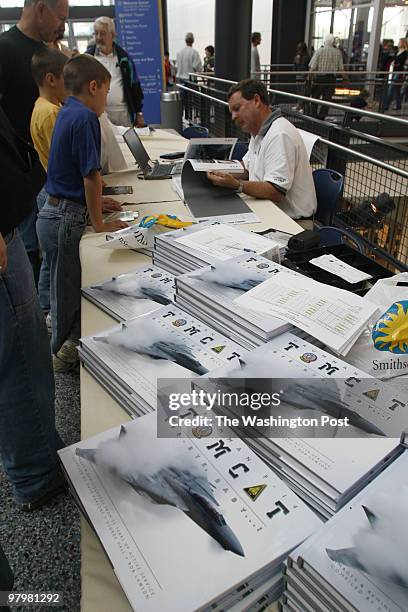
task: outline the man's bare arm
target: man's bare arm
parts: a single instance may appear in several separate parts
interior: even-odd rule
[[[90,219],[95,232],[100,232],[115,231],[129,226],[125,223],[120,221],[116,221],[109,223],[104,223],[102,215],[102,179],[99,170],[94,170],[87,176],[83,178],[86,201]]]

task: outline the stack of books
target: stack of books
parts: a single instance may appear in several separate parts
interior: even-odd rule
[[[238,345],[173,305],[169,305],[94,335],[81,339],[78,351],[84,366],[105,389],[131,416],[136,417],[157,409],[157,378],[189,378],[203,375],[234,361],[237,365],[245,350]]]
[[[281,406],[269,410],[269,414],[289,420],[267,430],[255,422],[237,432],[260,457],[266,461],[295,492],[324,518],[329,518],[362,489],[401,453],[400,435],[407,427],[407,405],[406,394],[374,378],[291,333],[285,333],[240,357],[240,367],[228,366],[211,373],[197,383],[211,389],[211,384],[226,390],[243,389],[259,392],[270,392],[275,378],[279,378],[278,389],[281,393]],[[320,425],[323,416],[338,419],[349,418],[348,427],[291,427],[289,419],[317,418]],[[239,412],[239,408],[224,405],[217,408],[218,412],[235,418]]]
[[[235,299],[272,276],[278,276],[283,271],[287,272],[281,265],[258,255],[244,254],[228,261],[222,262],[176,277],[176,289],[175,300],[180,307],[213,327],[246,348],[251,349],[267,342],[275,336],[290,329],[290,324],[276,317],[265,315],[249,309],[237,307]],[[295,282],[298,273],[289,271],[293,276]]]
[[[227,429],[222,438],[188,436],[174,439],[157,438],[156,416],[151,414],[63,449],[59,454],[76,501],[98,537],[132,608],[141,612],[164,610],[183,612],[220,610],[261,610],[281,595],[283,563],[288,553],[321,527],[321,520],[240,440],[229,437]]]
[[[92,285],[82,289],[82,295],[118,321],[125,321],[150,312],[173,302],[175,287],[173,275],[152,265],[143,265],[132,271]]]
[[[154,245],[153,262],[158,266],[176,275],[188,272],[217,263],[229,260],[242,254],[264,255],[268,260],[279,261],[280,255],[280,247],[279,243],[250,232],[246,232],[230,225],[224,224],[214,221],[207,221],[195,225],[156,236]]]
[[[406,518],[408,511],[408,490],[407,485],[408,455],[406,450],[396,461],[334,517],[289,556],[285,579],[286,586],[281,605],[282,610],[300,612],[310,611],[337,612],[348,610],[367,612],[405,612],[408,608],[408,566],[406,562],[407,538]]]

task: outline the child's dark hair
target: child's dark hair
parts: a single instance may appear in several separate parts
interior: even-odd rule
[[[46,75],[50,73],[58,78],[62,75],[64,67],[68,60],[67,56],[58,50],[45,47],[43,49],[33,54],[31,64],[32,73],[34,80],[39,87],[43,85]]]
[[[109,71],[96,59],[92,56],[87,54],[80,54],[70,59],[66,64],[63,71],[65,86],[68,92],[74,95],[79,95],[90,82],[95,80],[99,88],[104,83],[110,82],[111,76]]]

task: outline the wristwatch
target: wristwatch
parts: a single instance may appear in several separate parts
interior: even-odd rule
[[[239,186],[235,189],[236,193],[242,193],[243,191],[243,181],[238,179],[239,181]]]

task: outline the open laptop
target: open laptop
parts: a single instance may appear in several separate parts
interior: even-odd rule
[[[182,166],[182,161],[171,163],[160,164],[159,162],[151,160],[141,140],[132,127],[123,134],[123,137],[143,174],[145,179],[161,179],[170,178],[176,174],[180,174]]]
[[[181,173],[183,162],[188,159],[218,159],[227,160],[231,158],[237,139],[233,137],[225,138],[194,138],[190,140],[186,151],[183,160],[171,163],[160,164],[159,162],[151,160],[143,144],[132,127],[123,134],[125,141],[134,157],[138,165],[141,169],[145,179],[155,179],[170,178]]]

